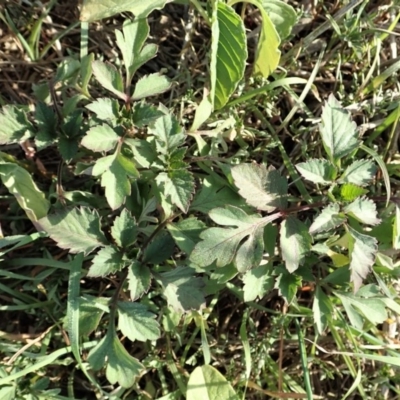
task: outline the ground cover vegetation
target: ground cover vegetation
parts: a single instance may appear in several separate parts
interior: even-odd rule
[[[52,0],[46,2],[8,0],[0,4],[0,103],[1,252],[0,399],[300,399],[394,399],[400,397],[399,300],[400,198],[398,194],[399,164],[398,148],[400,108],[398,74],[399,1],[178,0],[87,0],[80,3]]]

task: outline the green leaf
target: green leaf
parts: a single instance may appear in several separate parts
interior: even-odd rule
[[[262,17],[262,28],[258,42],[256,57],[254,65],[254,74],[261,74],[265,79],[272,74],[279,64],[280,57],[281,53],[279,49],[280,42],[280,38],[268,14],[264,11],[263,5],[258,5],[259,1],[256,1]]]
[[[291,273],[297,270],[299,266],[303,264],[305,257],[309,252],[311,248],[311,244],[312,240],[308,230],[307,226],[296,218],[291,216],[290,216],[282,222],[280,230],[280,242],[282,257],[285,262],[287,270]]]
[[[350,165],[346,169],[340,178],[338,182],[341,183],[352,183],[359,186],[365,186],[371,183],[377,171],[377,167],[373,162],[369,160],[357,160]]]
[[[123,253],[121,252],[113,246],[106,246],[101,249],[93,259],[92,264],[88,272],[88,276],[93,277],[103,277],[116,272],[122,269],[125,265],[122,259]]]
[[[117,382],[124,388],[131,388],[134,384],[136,379],[144,368],[142,364],[137,359],[132,357],[121,344],[113,329],[110,328],[105,336],[96,347],[91,350],[88,357],[88,362],[95,371],[100,369],[105,366],[107,359],[106,376],[111,385]]]
[[[351,247],[350,255],[351,263],[350,261],[351,281],[354,285],[354,292],[357,292],[361,286],[363,281],[370,272],[375,260],[375,256],[378,250],[377,240],[373,237],[359,233],[348,225],[349,232],[354,240]]]
[[[350,115],[341,105],[331,93],[323,109],[321,118],[320,131],[324,146],[325,149],[332,162],[336,163],[340,159],[347,155],[360,146],[360,142],[358,138],[357,126],[351,119]]]
[[[303,177],[308,180],[315,183],[320,184],[330,184],[335,179],[336,175],[336,170],[334,166],[328,161],[323,159],[312,159],[305,162],[297,164],[296,168]]]
[[[9,191],[16,199],[20,206],[26,213],[28,217],[31,221],[35,221],[46,216],[48,212],[50,205],[43,192],[39,190],[28,171],[21,167],[16,163],[2,161],[5,157],[4,153],[0,153],[0,176],[3,183]]]
[[[156,154],[154,143],[149,143],[148,141],[140,139],[125,138],[124,143],[129,146],[133,154],[134,159],[136,164],[140,167],[145,168],[149,168],[157,158],[157,152]]]
[[[80,144],[91,150],[97,152],[106,152],[114,149],[118,142],[120,138],[114,130],[107,124],[103,124],[92,127],[87,133]]]
[[[119,247],[126,248],[136,242],[137,237],[139,229],[134,217],[131,215],[127,209],[124,209],[119,216],[115,218],[114,223],[111,229],[111,233],[116,243]]]
[[[341,200],[344,201],[353,201],[357,198],[361,196],[366,194],[368,192],[367,190],[355,185],[351,183],[346,183],[340,187],[340,190],[339,195]]]
[[[313,312],[314,322],[316,326],[318,334],[322,335],[327,325],[328,320],[330,319],[333,312],[333,308],[332,303],[329,298],[322,290],[318,285],[315,290],[315,294],[313,304]]]
[[[175,247],[175,243],[168,231],[163,230],[151,241],[144,251],[142,263],[160,264],[167,259],[170,258],[174,251]]]
[[[226,208],[217,208],[210,211],[209,215],[212,220],[218,224],[226,226],[235,226],[238,228],[221,228],[215,227],[205,230],[200,236],[202,241],[197,243],[190,257],[192,261],[202,267],[208,266],[216,260],[218,268],[224,266],[235,260],[235,264],[239,272],[244,272],[259,265],[262,258],[264,249],[263,232],[263,227],[274,220],[275,215],[269,218],[261,218],[258,214],[248,215],[240,209],[232,206],[226,206]]]
[[[312,234],[327,231],[337,227],[343,223],[347,219],[342,215],[340,213],[340,208],[337,203],[333,203],[324,208],[311,225],[309,229],[309,233]]]
[[[63,249],[69,249],[71,253],[77,253],[81,252],[88,254],[100,246],[104,246],[107,241],[103,233],[100,229],[100,219],[96,210],[91,210],[85,207],[80,208],[75,208],[71,209],[65,208],[58,210],[53,214],[47,216],[39,220],[36,225],[41,229],[47,232],[52,239],[57,242],[58,246]]]
[[[271,167],[267,170],[266,165],[248,164],[242,164],[234,167],[231,170],[235,185],[239,188],[239,193],[246,201],[250,205],[260,210],[270,212],[274,211],[277,207],[281,208],[285,208],[287,204],[286,198],[288,187],[286,178],[282,177],[278,171]]]
[[[79,298],[79,335],[82,337],[86,337],[95,331],[98,326],[101,319],[105,311],[96,306],[96,303],[101,302],[105,303],[104,305],[108,304],[109,299],[105,298],[100,298],[88,296]]]
[[[148,340],[152,341],[157,340],[160,336],[160,331],[159,324],[155,319],[156,315],[149,311],[148,310],[147,306],[139,303],[129,302],[118,302],[117,305],[119,317],[118,326],[123,335],[127,336],[132,341],[138,340],[144,342]]]
[[[261,299],[270,291],[274,288],[275,279],[272,275],[271,265],[267,264],[264,264],[246,272],[243,277],[243,281],[244,285],[243,289],[244,293],[244,302],[254,301],[257,297]]]
[[[112,121],[116,120],[119,116],[119,105],[117,99],[107,98],[100,98],[85,106],[86,108],[95,113],[100,120],[107,121],[107,120]]]
[[[392,240],[393,244],[393,248],[397,250],[400,249],[400,205],[396,203],[395,206],[396,207],[395,218],[393,224],[393,238]]]
[[[195,277],[194,272],[191,268],[180,266],[169,272],[160,274],[160,281],[164,289],[163,293],[166,298],[169,305],[176,311],[182,311],[199,310],[205,306],[205,300],[203,290],[202,290],[205,285],[203,278]]]
[[[187,213],[191,199],[192,199],[195,187],[193,175],[188,171],[184,169],[176,169],[178,170],[173,170],[167,173],[160,173],[156,179],[157,184],[165,196],[170,199],[171,203],[177,206],[182,212]]]
[[[7,144],[23,142],[33,135],[33,128],[31,124],[28,120],[25,112],[17,107],[10,105],[4,105],[0,114],[0,145]]]
[[[165,115],[162,111],[155,107],[149,104],[142,102],[138,102],[133,105],[132,119],[134,124],[139,128],[150,124],[154,122],[160,117],[162,117]]]
[[[15,400],[16,398],[16,386],[12,385],[13,386],[2,386],[0,389],[0,398],[3,400]]]
[[[239,400],[239,398],[228,381],[226,379],[217,369],[209,365],[204,365],[204,366],[195,368],[195,370],[190,375],[187,388],[186,399],[189,400],[214,400],[218,399],[229,400]]]
[[[126,102],[128,98],[124,91],[123,81],[121,75],[113,65],[96,60],[92,64],[93,73],[98,82],[106,89],[112,92],[118,97]]]
[[[147,97],[157,95],[163,93],[171,88],[172,82],[165,76],[158,73],[154,73],[152,74],[146,75],[140,79],[136,84],[134,92],[132,95],[132,100],[138,100]]]
[[[39,101],[36,106],[35,113],[35,120],[38,126],[38,131],[35,137],[35,143],[39,151],[53,144],[57,137],[57,126],[58,120],[54,109],[50,106]],[[1,117],[0,119],[0,127],[1,125]]]
[[[364,197],[362,198],[358,198],[344,208],[344,212],[351,215],[355,218],[362,223],[370,225],[378,225],[381,221],[377,216],[376,204],[371,200]]]
[[[276,29],[279,36],[282,40],[289,36],[294,25],[296,23],[297,17],[295,10],[291,6],[280,0],[261,0],[262,6],[268,14],[273,24]]]
[[[200,240],[200,236],[201,232],[205,229],[206,225],[201,221],[194,217],[189,217],[191,218],[183,219],[177,223],[170,223],[166,226],[169,232],[175,241],[175,242],[179,249],[188,255],[190,254],[195,246]]]
[[[139,298],[146,292],[147,292],[150,287],[151,281],[151,273],[148,267],[137,262],[133,262],[129,268],[127,277],[128,281],[128,288],[130,292],[130,296],[133,301]]]
[[[225,105],[235,90],[238,84],[243,77],[244,73],[247,56],[247,50],[245,30],[243,23],[239,15],[235,12],[233,8],[221,2],[216,2],[216,16],[213,17],[212,27],[211,70],[211,93],[214,109],[220,109]]]
[[[279,274],[276,279],[275,288],[279,290],[279,294],[285,299],[288,304],[290,304],[296,296],[298,289],[301,285],[301,277],[298,276],[289,272],[281,266],[274,269]]]
[[[110,17],[117,14],[127,11],[131,12],[135,15],[145,17],[153,10],[163,8],[167,0],[150,0],[145,2],[142,0],[84,0],[81,11],[80,19],[81,21],[90,22]]]

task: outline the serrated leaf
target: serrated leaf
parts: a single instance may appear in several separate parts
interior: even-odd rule
[[[119,251],[119,250],[112,246],[107,246],[102,248],[92,260],[92,264],[88,272],[88,276],[93,277],[103,277],[116,272],[122,269],[125,265],[123,261],[122,262],[123,253]]]
[[[130,292],[130,296],[133,301],[141,297],[144,293],[148,291],[151,283],[151,274],[150,270],[147,266],[143,265],[138,262],[133,262],[129,268],[127,277],[128,281],[128,288]]]
[[[297,17],[295,10],[291,6],[280,0],[262,0],[262,5],[265,10],[268,14],[273,24],[276,29],[279,36],[282,40],[289,36],[293,26],[296,23]]]
[[[311,225],[309,229],[309,233],[312,234],[327,231],[337,227],[343,223],[347,219],[342,215],[340,215],[340,208],[337,203],[333,203],[324,208]]]
[[[365,224],[372,225],[378,225],[381,221],[377,216],[376,204],[371,200],[364,197],[362,198],[358,198],[344,208],[344,212],[353,216],[359,221]]]
[[[0,176],[3,183],[9,191],[16,199],[21,208],[23,209],[31,221],[36,221],[47,215],[50,205],[43,192],[39,190],[28,171],[16,164],[11,162],[6,162],[1,159],[7,158],[0,153]]]
[[[224,266],[235,260],[235,264],[239,272],[244,272],[259,265],[261,261],[264,249],[263,232],[263,227],[272,221],[273,217],[269,218],[262,218],[257,214],[249,215],[240,209],[232,206],[226,206],[226,208],[217,208],[210,211],[209,215],[212,220],[218,224],[226,226],[235,226],[238,228],[219,228],[215,227],[205,230],[200,236],[202,241],[197,243],[190,257],[193,262],[203,267],[210,265],[215,260],[218,267]]]
[[[108,124],[104,124],[95,126],[88,130],[85,136],[82,140],[81,144],[87,148],[93,151],[98,152],[106,152],[111,150],[115,148],[120,137],[118,135]]]
[[[335,179],[336,173],[336,169],[329,161],[321,159],[312,159],[302,163],[297,164],[296,168],[303,177],[308,180],[315,183],[324,184],[330,184]]]
[[[194,272],[191,268],[180,266],[173,270],[172,271],[160,274],[160,280],[164,289],[163,293],[166,298],[169,305],[177,311],[182,311],[199,310],[205,306],[205,301],[203,289],[205,285],[203,279],[198,277],[195,277]]]
[[[327,323],[331,316],[333,311],[332,303],[329,298],[322,290],[318,285],[315,291],[315,294],[313,304],[313,312],[314,322],[317,328],[317,332],[322,335],[327,325]]]
[[[305,257],[309,252],[311,248],[311,244],[312,240],[308,230],[307,226],[296,218],[291,216],[290,216],[282,222],[280,230],[280,245],[282,253],[282,257],[285,262],[286,267],[289,273],[293,273],[295,271],[303,264]]]
[[[346,201],[353,201],[357,198],[366,194],[368,191],[359,186],[357,186],[351,183],[346,183],[340,187],[340,196],[341,200]]]
[[[117,99],[107,98],[100,98],[85,106],[86,108],[96,114],[97,118],[104,121],[109,120],[116,120],[119,115],[119,105]]]
[[[247,56],[247,50],[245,30],[243,23],[240,17],[233,8],[222,2],[217,2],[211,27],[212,31],[211,66],[211,93],[214,109],[220,109],[225,105],[235,90],[238,84],[243,77],[244,73]]]
[[[167,228],[180,250],[189,255],[192,251],[194,247],[200,240],[200,234],[207,226],[201,221],[194,217],[190,217],[182,220],[177,223],[171,223],[167,225]]]
[[[152,74],[146,75],[140,79],[136,84],[135,89],[132,95],[132,100],[138,100],[163,93],[171,88],[172,82],[165,76],[158,73],[154,73]]]
[[[138,139],[125,138],[124,143],[129,146],[133,154],[135,162],[140,166],[144,168],[149,168],[157,158],[157,152],[156,154],[154,143],[150,143],[146,140]]]
[[[175,243],[168,231],[164,230],[155,237],[146,248],[144,251],[142,262],[144,263],[159,264],[169,258],[173,253],[175,247]]]
[[[139,303],[131,302],[118,302],[117,307],[119,316],[118,327],[124,335],[128,337],[132,341],[138,340],[144,342],[148,340],[157,340],[160,336],[160,331],[159,324],[155,319],[156,315],[149,311],[148,310],[147,306]]]
[[[354,240],[350,254],[350,259],[351,281],[354,285],[354,292],[357,292],[361,286],[363,281],[371,271],[373,263],[374,263],[376,254],[378,250],[377,240],[373,237],[359,233],[354,229],[348,226],[349,233]]]
[[[244,294],[244,302],[254,301],[257,297],[261,299],[271,290],[274,288],[275,281],[275,277],[272,276],[271,266],[266,263],[246,272],[242,279],[244,284],[243,288]]]
[[[92,64],[93,73],[99,83],[106,89],[110,91],[123,100],[127,102],[127,96],[124,91],[123,81],[121,75],[113,65],[96,60]]]
[[[298,290],[301,285],[301,277],[298,276],[289,272],[281,266],[275,269],[275,272],[279,274],[276,279],[275,288],[279,290],[279,295],[283,297],[289,305],[292,302],[296,295]]]
[[[119,216],[115,218],[114,223],[111,229],[111,233],[116,243],[120,247],[125,248],[131,245],[136,241],[138,233],[139,228],[134,217],[131,215],[127,209],[124,209]]]
[[[69,209],[65,208],[58,210],[55,213],[43,218],[38,221],[37,226],[48,233],[51,238],[56,241],[58,246],[63,249],[69,249],[71,253],[78,253],[82,252],[88,254],[97,248],[104,245],[108,242],[100,228],[100,219],[96,210],[91,210],[85,207]]]
[[[132,119],[134,124],[139,128],[148,125],[152,123],[160,117],[164,116],[163,112],[157,108],[151,105],[142,102],[138,102],[133,106]]]
[[[57,138],[57,126],[58,120],[54,109],[50,106],[39,101],[36,106],[35,113],[35,120],[39,128],[37,133],[35,137],[35,143],[39,151],[53,144],[55,139]],[[0,120],[0,127],[1,125],[1,118]]]
[[[377,171],[377,167],[372,161],[368,160],[357,160],[348,166],[340,178],[338,183],[352,183],[359,186],[365,186],[370,184],[375,175]]]
[[[286,199],[288,187],[286,178],[282,177],[278,171],[272,168],[267,169],[265,165],[249,164],[243,164],[233,167],[231,170],[235,185],[239,188],[239,193],[246,201],[250,205],[260,210],[270,212],[274,211],[277,207],[281,208],[285,208],[287,204],[287,199]]]
[[[131,388],[134,384],[136,379],[144,368],[142,364],[135,358],[129,355],[125,348],[123,347],[115,333],[114,329],[109,328],[107,334],[90,352],[88,358],[89,363],[94,370],[98,370],[102,368],[106,365],[106,376],[110,383],[114,385],[117,381],[123,388]]]
[[[254,68],[254,74],[261,74],[265,79],[278,67],[281,53],[279,49],[280,42],[280,38],[269,16],[261,4],[259,7],[262,18],[262,26],[258,43]]]
[[[357,126],[351,119],[350,114],[341,105],[331,93],[324,107],[321,118],[320,131],[324,146],[325,149],[332,162],[336,162],[360,146],[360,142],[358,138]]]
[[[176,170],[173,170],[167,173],[160,173],[156,179],[157,184],[166,197],[170,199],[171,203],[177,206],[182,212],[187,213],[191,199],[192,199],[195,187],[193,175],[188,171],[184,169],[180,169]]]
[[[2,107],[0,114],[0,143],[1,145],[5,144],[18,143],[28,139],[33,133],[33,129],[31,124],[28,120],[25,112],[17,107],[12,105],[6,105]]]

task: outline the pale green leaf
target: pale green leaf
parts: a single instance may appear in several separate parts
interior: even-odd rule
[[[351,215],[355,218],[362,223],[370,225],[378,225],[381,221],[377,216],[376,204],[371,200],[367,198],[363,197],[364,198],[358,198],[344,208],[344,212]]]
[[[275,281],[275,277],[272,276],[272,269],[270,265],[264,264],[246,272],[242,279],[244,284],[243,288],[244,294],[244,301],[247,302],[256,300],[257,297],[261,299],[270,291],[274,288]]]
[[[196,108],[195,114],[192,125],[190,128],[190,132],[193,132],[198,130],[203,123],[205,123],[210,116],[213,110],[213,106],[209,98],[209,96],[205,96],[200,103]]]
[[[291,216],[290,216],[282,222],[280,230],[280,242],[282,257],[285,262],[287,270],[291,273],[297,270],[299,266],[303,264],[305,257],[309,252],[311,248],[311,238],[307,226],[296,218]]]
[[[115,148],[120,137],[118,135],[108,124],[104,124],[95,126],[88,130],[88,131],[82,140],[81,144],[87,148],[93,151],[98,152],[106,152],[111,150]]]
[[[393,238],[392,240],[393,244],[393,248],[397,250],[400,249],[400,205],[396,203],[395,205],[396,209],[394,221],[393,226]]]
[[[106,246],[101,249],[93,259],[92,264],[88,272],[88,276],[93,277],[103,277],[116,272],[122,269],[125,265],[122,259],[123,253],[121,252],[113,246]]]
[[[350,254],[350,259],[351,281],[354,285],[354,292],[357,292],[361,286],[363,281],[370,272],[375,260],[375,257],[378,250],[377,240],[373,237],[359,233],[354,229],[349,226],[348,227],[349,232],[354,240]]]
[[[10,386],[6,385],[8,386],[2,386],[0,389],[0,398],[3,400],[14,400],[17,398],[16,395],[16,386],[14,385]]]
[[[96,60],[92,64],[93,73],[98,82],[106,89],[110,91],[116,95],[116,96],[125,101],[127,100],[127,96],[124,91],[123,81],[121,75],[113,65]]]
[[[163,117],[165,114],[160,110],[152,105],[142,102],[138,102],[133,105],[132,120],[136,127],[142,127],[150,124],[160,117]]]
[[[180,250],[187,254],[191,253],[194,247],[200,240],[200,234],[207,226],[201,221],[194,217],[189,217],[191,218],[183,219],[176,223],[168,223],[167,228]]]
[[[372,161],[363,159],[361,160],[355,160],[352,164],[348,166],[340,178],[338,183],[352,183],[359,186],[365,186],[370,184],[375,175],[377,171],[377,167]]]
[[[132,151],[135,162],[139,167],[145,168],[149,168],[157,158],[157,155],[154,144],[142,139],[125,138],[124,143],[128,145]]]
[[[28,217],[31,221],[36,221],[46,216],[48,212],[50,205],[43,192],[40,191],[33,180],[29,172],[17,164],[10,162],[6,162],[0,159],[0,176],[4,185],[16,199],[20,206],[26,213]],[[4,159],[3,152],[0,157]]]
[[[336,173],[336,169],[329,161],[321,159],[312,159],[305,162],[300,163],[296,165],[296,168],[303,177],[308,180],[315,183],[320,184],[330,184],[335,179]]]
[[[84,0],[83,3],[80,17],[81,21],[90,22],[110,17],[117,14],[128,11],[132,12],[134,15],[138,16],[147,17],[149,13],[156,9],[162,9],[167,1],[168,0],[150,0],[146,1],[140,0]]]
[[[353,201],[357,198],[367,193],[367,190],[363,188],[352,183],[346,183],[341,186],[340,191],[340,196],[341,200],[348,202],[349,201]]]
[[[115,218],[114,223],[111,229],[111,233],[116,243],[120,247],[125,248],[135,243],[138,233],[139,228],[134,218],[127,209],[124,209],[119,216]]]
[[[219,371],[210,365],[205,365],[196,368],[191,374],[189,378],[186,395],[186,400],[215,400],[219,399],[224,400],[239,400],[239,396],[237,396],[231,385]]]
[[[247,50],[245,30],[242,20],[233,8],[222,2],[217,2],[216,8],[216,18],[212,24],[212,42],[211,59],[212,89],[214,109],[220,109],[225,105],[235,90],[238,84],[243,77],[244,73],[247,56]]]
[[[87,105],[86,104],[86,108],[95,113],[97,117],[101,120],[116,120],[119,116],[119,105],[117,99],[105,98],[98,98],[98,99]]]
[[[172,82],[165,76],[158,73],[154,73],[152,74],[146,75],[140,79],[136,84],[132,97],[133,100],[138,100],[143,98],[160,94],[170,89]]]
[[[333,203],[322,209],[320,214],[316,217],[314,221],[311,225],[309,229],[309,233],[312,234],[321,232],[328,231],[342,224],[346,219],[340,212],[340,208],[337,203]]]
[[[360,146],[360,142],[358,138],[357,126],[351,119],[349,112],[345,110],[332,94],[331,94],[324,106],[321,118],[320,131],[324,146],[325,149],[332,162],[336,162]]]
[[[274,211],[277,207],[281,208],[285,208],[287,204],[286,198],[288,187],[286,178],[282,177],[278,171],[273,168],[267,169],[265,165],[249,164],[241,164],[232,168],[231,172],[236,186],[239,188],[239,193],[246,201],[250,205],[260,210],[270,212]]]
[[[127,336],[132,341],[138,340],[144,342],[148,340],[152,341],[158,339],[160,335],[159,323],[155,319],[156,315],[149,311],[147,306],[139,303],[131,302],[118,302],[117,307],[119,316],[118,327],[121,331],[123,335]]]
[[[78,253],[83,252],[87,254],[99,247],[104,245],[108,242],[100,228],[100,219],[96,210],[91,210],[85,207],[69,209],[65,208],[57,210],[54,214],[49,215],[39,220],[36,225],[41,229],[47,232],[51,238],[55,241],[60,248],[65,249],[69,249],[71,253]]]
[[[143,265],[138,262],[134,262],[129,266],[127,279],[128,279],[128,288],[130,292],[130,296],[133,301],[139,298],[146,292],[147,292],[150,287],[151,281],[151,274],[150,270],[147,266]]]
[[[97,328],[102,317],[105,311],[96,306],[96,303],[101,302],[105,303],[104,306],[109,302],[109,298],[102,298],[87,296],[79,298],[79,336],[86,337],[90,335]]]
[[[33,128],[31,124],[28,120],[25,112],[17,107],[12,105],[6,105],[2,107],[0,114],[0,145],[7,144],[23,142],[33,135]]]
[[[313,304],[313,312],[314,322],[316,326],[318,334],[322,335],[326,327],[327,323],[333,312],[332,302],[326,294],[322,290],[320,286],[317,286],[315,292]]]
[[[297,16],[295,10],[289,5],[283,1],[279,0],[261,0],[262,6],[268,14],[281,39],[284,39],[290,35],[292,28],[296,22]]]

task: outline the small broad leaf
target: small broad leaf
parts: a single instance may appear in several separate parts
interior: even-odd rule
[[[249,215],[240,209],[232,206],[226,206],[226,208],[217,208],[210,211],[209,215],[212,220],[218,224],[226,226],[236,226],[236,228],[221,228],[215,227],[207,229],[200,235],[202,241],[197,243],[190,257],[193,262],[203,267],[210,265],[215,260],[218,267],[225,266],[235,260],[235,264],[239,272],[244,272],[259,265],[262,258],[264,249],[263,232],[264,226],[271,222],[276,217],[276,213],[269,218],[262,218],[258,215]]]
[[[144,293],[148,291],[151,283],[151,274],[150,270],[146,265],[142,265],[138,262],[134,262],[129,266],[127,279],[128,279],[128,288],[130,292],[130,296],[133,301],[141,297]]]
[[[48,212],[50,205],[43,192],[39,190],[28,171],[13,162],[6,162],[2,160],[7,158],[4,153],[0,153],[0,176],[3,183],[15,198],[21,207],[26,213],[28,217],[31,221],[35,221],[46,216]]]
[[[128,145],[132,151],[135,162],[138,166],[144,168],[148,168],[155,162],[157,158],[157,154],[155,148],[154,143],[149,143],[148,141],[140,139],[124,138],[124,144]]]
[[[138,229],[139,229],[134,217],[131,215],[127,209],[124,209],[119,216],[115,218],[114,223],[111,229],[111,233],[116,243],[120,247],[125,248],[135,243],[138,233]]]
[[[301,277],[289,272],[282,266],[275,267],[275,271],[278,275],[276,279],[275,288],[279,290],[279,294],[285,299],[288,304],[292,302],[296,295],[298,290],[301,285]]]
[[[50,106],[39,101],[36,106],[35,113],[35,120],[39,128],[37,133],[35,137],[35,143],[38,149],[41,150],[53,144],[57,136],[57,126],[58,120],[54,109]],[[0,119],[0,127],[1,125],[1,117]]]
[[[172,271],[160,274],[160,281],[164,289],[163,293],[166,298],[169,305],[177,311],[182,311],[199,310],[205,306],[205,300],[203,290],[202,290],[205,285],[204,280],[198,277],[195,277],[194,272],[191,268],[180,266],[173,270]]]
[[[332,162],[336,163],[340,159],[352,152],[354,150],[359,147],[360,143],[358,136],[356,123],[352,121],[349,113],[341,105],[331,93],[323,109],[321,118],[320,131],[324,146],[325,149]]]
[[[316,217],[314,221],[311,225],[309,229],[309,233],[312,234],[327,231],[337,227],[343,223],[346,219],[340,212],[340,206],[336,203],[332,203],[323,209],[320,214]]]
[[[146,248],[144,251],[142,261],[143,263],[160,264],[167,259],[173,254],[175,247],[175,243],[168,231],[164,230],[157,235],[155,237]]]
[[[87,148],[96,152],[106,152],[114,149],[117,144],[119,137],[115,131],[107,124],[104,124],[95,126],[90,129],[82,140],[81,144]]]
[[[33,128],[31,124],[28,120],[25,112],[15,106],[7,105],[2,107],[0,114],[0,145],[5,144],[18,143],[28,139],[33,133]]]
[[[171,223],[167,225],[167,228],[180,250],[187,254],[191,253],[194,247],[200,240],[200,234],[207,226],[201,221],[194,217],[190,217],[182,220],[177,223]]]
[[[271,20],[279,35],[282,40],[289,36],[293,26],[296,23],[297,17],[295,10],[291,6],[284,2],[280,0],[261,0],[262,6],[268,14]]]
[[[91,210],[85,207],[69,209],[65,208],[57,210],[55,213],[43,218],[38,221],[37,226],[48,233],[51,238],[56,241],[58,246],[63,249],[69,249],[71,253],[78,253],[83,252],[87,254],[99,247],[104,246],[107,241],[103,233],[100,229],[100,219],[96,210]]]
[[[117,382],[124,388],[131,388],[134,384],[136,379],[144,368],[142,364],[135,358],[129,355],[129,354],[120,342],[116,335],[115,330],[110,328],[107,333],[107,335],[89,352],[88,361],[93,370],[98,370],[107,365],[106,370],[106,377],[111,384],[115,384]]]
[[[146,103],[142,102],[138,102],[133,105],[132,119],[134,124],[139,128],[148,125],[152,123],[160,117],[166,115],[162,111],[155,107]]]
[[[98,119],[106,121],[109,120],[113,121],[117,119],[119,115],[119,105],[117,99],[105,98],[98,98],[98,99],[87,105],[86,104],[86,108],[95,113]]]
[[[305,162],[297,164],[296,168],[303,177],[308,180],[315,183],[320,184],[330,184],[335,179],[336,175],[336,169],[329,161],[321,159],[312,159]]]
[[[291,273],[297,270],[299,266],[303,264],[305,256],[308,254],[311,248],[311,242],[312,240],[308,230],[307,226],[296,218],[291,216],[290,216],[282,222],[280,230],[280,243],[283,259],[285,262],[287,270]]]
[[[352,183],[359,186],[365,186],[370,184],[375,175],[377,171],[377,167],[372,161],[363,159],[365,160],[357,160],[347,167],[343,174],[339,179],[339,183]]]
[[[376,204],[371,200],[364,197],[362,198],[358,198],[344,208],[344,212],[351,215],[355,218],[362,223],[370,225],[378,225],[381,221],[377,216]]]
[[[368,191],[365,189],[352,183],[346,183],[340,187],[340,190],[339,195],[341,200],[344,201],[353,201],[357,198],[361,196],[366,194]]]
[[[315,294],[313,304],[313,312],[314,322],[316,326],[318,334],[322,335],[327,325],[327,323],[333,311],[332,303],[329,298],[322,290],[318,285],[315,290]]]
[[[377,240],[373,237],[359,233],[354,229],[349,226],[348,227],[349,232],[354,241],[350,254],[350,259],[351,281],[354,285],[354,292],[357,292],[361,286],[363,281],[370,272],[375,259],[376,254],[378,250]]]
[[[244,285],[243,289],[244,293],[244,302],[254,301],[257,297],[261,299],[270,291],[274,288],[275,278],[272,274],[272,269],[270,265],[264,264],[246,272],[243,277],[243,281]]]
[[[247,50],[245,30],[242,20],[233,8],[222,2],[215,2],[216,9],[213,16],[212,26],[211,71],[211,92],[214,109],[220,109],[225,105],[235,90],[238,84],[243,77],[244,73],[247,56]]]
[[[82,337],[87,337],[97,328],[102,317],[105,311],[96,306],[96,303],[104,303],[104,306],[108,305],[109,299],[104,297],[100,298],[96,297],[87,296],[79,298],[79,335]]]
[[[231,400],[239,400],[239,396],[235,392],[230,384],[222,374],[215,368],[209,365],[205,365],[196,368],[190,375],[187,388],[186,399],[189,400],[214,400],[218,399]]]
[[[148,310],[147,306],[139,303],[131,302],[118,302],[117,305],[119,317],[118,326],[122,333],[132,341],[138,340],[144,342],[148,340],[157,340],[160,335],[159,323],[155,319],[156,315],[149,311]]]
[[[285,208],[287,203],[286,197],[288,188],[287,181],[278,171],[272,168],[267,169],[265,165],[249,164],[242,164],[232,168],[231,172],[236,186],[239,188],[239,193],[246,201],[250,205],[260,210],[270,212],[274,211],[277,207],[281,208]]]
[[[170,89],[172,82],[165,76],[158,73],[154,73],[152,74],[146,75],[140,79],[136,84],[134,92],[132,95],[132,100],[138,100],[147,97],[157,95],[166,91]]]
[[[123,254],[119,250],[112,246],[106,246],[99,251],[97,255],[93,258],[91,266],[88,273],[88,276],[93,277],[103,277],[116,272],[122,269],[125,265],[122,259]]]
[[[99,83],[106,89],[110,91],[123,100],[127,102],[127,96],[124,91],[123,81],[121,75],[113,65],[96,60],[92,64],[93,73]]]

